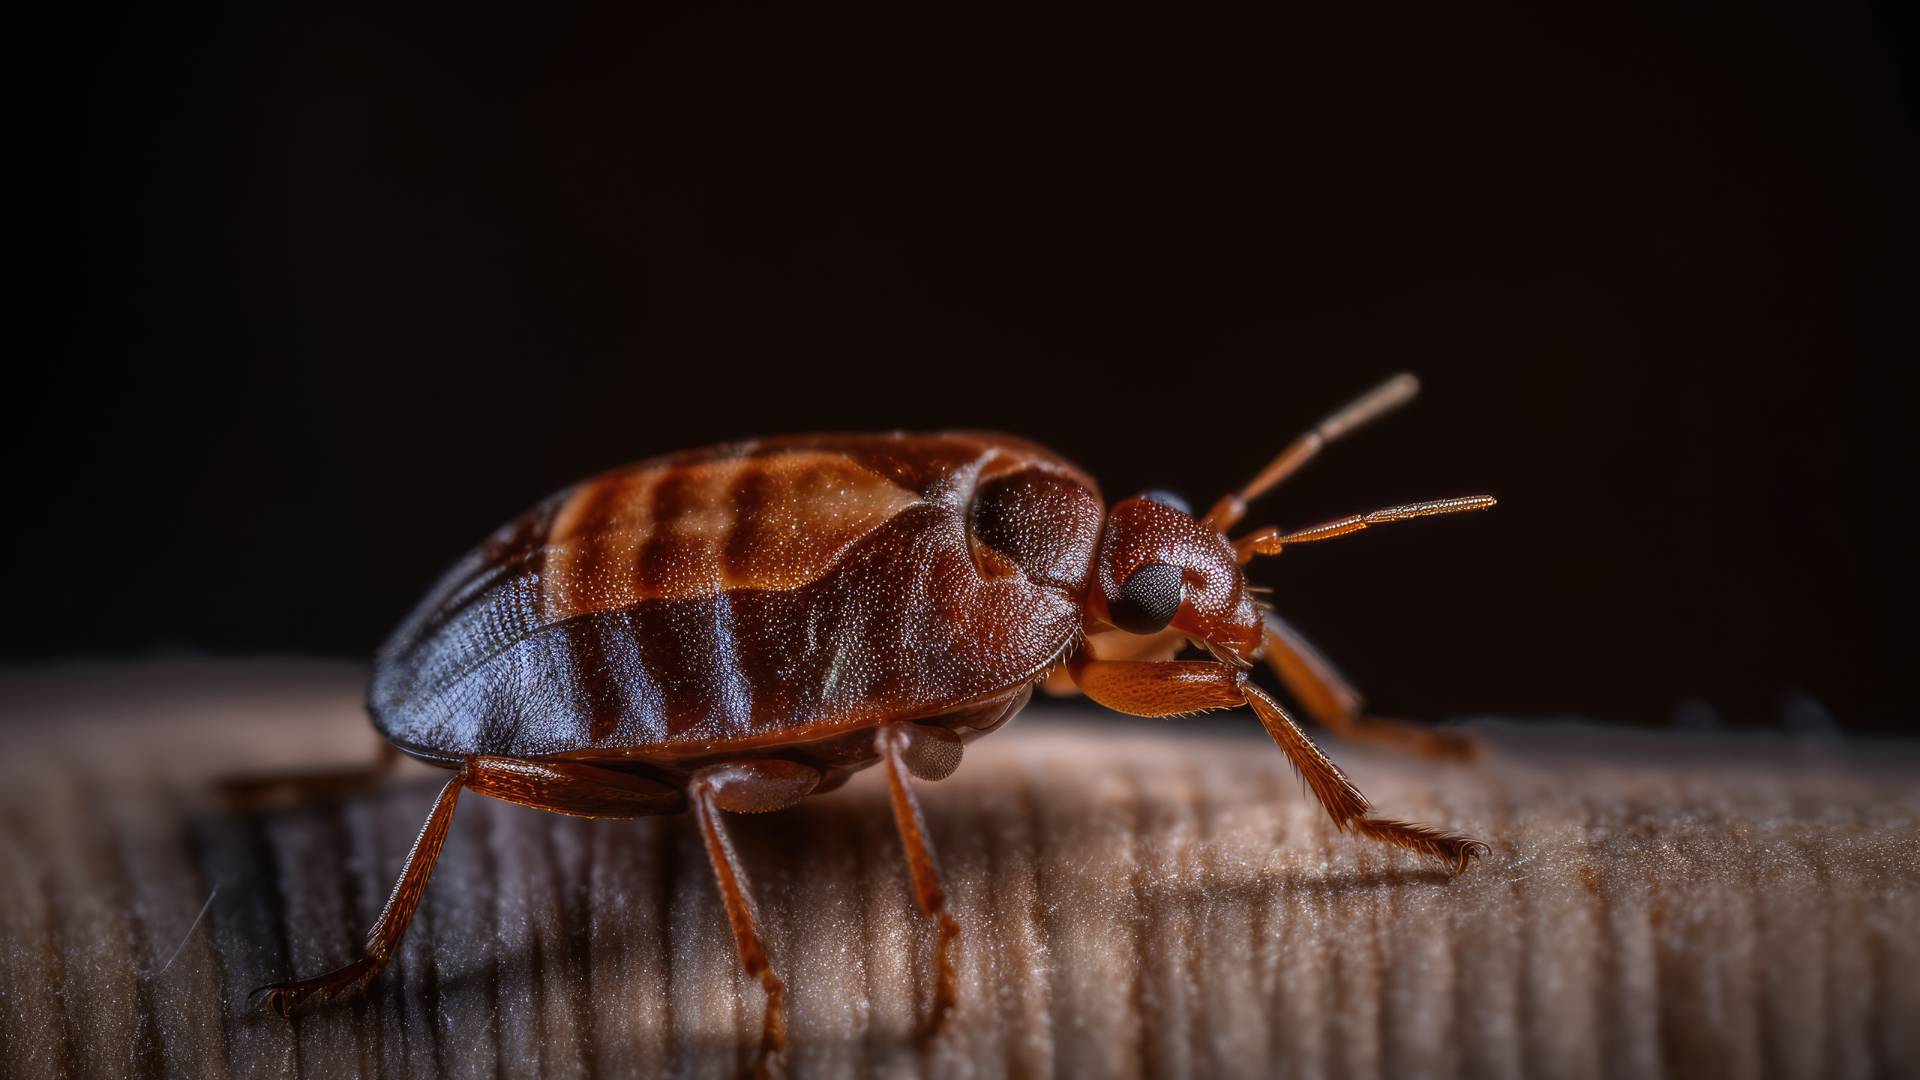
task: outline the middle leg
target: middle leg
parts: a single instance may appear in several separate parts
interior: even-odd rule
[[[938,925],[934,1005],[924,1032],[928,1037],[937,1034],[955,1006],[957,994],[952,953],[962,928],[949,909],[920,808],[908,780],[911,767],[908,752],[911,735],[902,724],[882,725],[875,738],[886,773],[892,810],[905,852],[918,908]]]
[[[738,855],[721,822],[720,811],[756,813],[786,808],[813,790],[822,779],[819,771],[797,763],[773,759],[713,765],[696,773],[688,793],[716,878],[716,882],[744,970],[760,983],[765,997],[761,1043],[752,1074],[759,1078],[781,1073],[787,1051],[786,986],[773,968],[759,930],[746,876]]]

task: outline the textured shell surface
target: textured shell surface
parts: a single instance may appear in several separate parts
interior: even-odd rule
[[[1045,673],[1074,641],[1103,513],[1098,489],[1080,469],[1031,442],[987,433],[794,436],[688,451],[617,468],[551,496],[505,526],[448,571],[377,656],[369,702],[377,728],[408,752],[439,760],[467,754],[675,757],[822,737],[888,720],[932,716],[1017,691]]]

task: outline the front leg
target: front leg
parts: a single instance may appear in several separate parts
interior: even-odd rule
[[[1290,625],[1271,611],[1263,615],[1266,661],[1295,699],[1315,721],[1346,739],[1369,742],[1434,759],[1472,761],[1480,757],[1480,743],[1469,734],[1423,727],[1364,713],[1362,696],[1329,661]]]
[[[1301,775],[1338,828],[1397,845],[1446,863],[1457,876],[1472,860],[1488,852],[1485,843],[1432,827],[1374,816],[1369,801],[1269,695],[1246,679],[1245,674],[1227,665],[1210,661],[1141,662],[1100,660],[1078,657],[1068,666],[1075,683],[1090,698],[1113,710],[1131,715],[1161,717],[1249,705]]]

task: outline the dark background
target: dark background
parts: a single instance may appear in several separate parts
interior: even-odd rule
[[[1556,714],[1767,725],[1828,710],[1851,730],[1911,728],[1895,676],[1911,655],[1907,426],[1892,369],[1911,360],[1916,143],[1891,6],[1729,4],[1688,11],[1591,3],[1487,9],[1158,13],[753,14],[711,5],[605,18],[424,16],[327,4],[294,11],[57,15],[31,29],[27,335],[10,377],[9,474],[16,510],[0,651],[20,664],[79,654],[312,652],[364,657],[449,560],[539,495],[607,465],[687,445],[799,429],[983,426],[1027,434],[1082,462],[1118,497],[1152,483],[1210,502],[1326,411],[1395,370],[1417,370],[1428,388],[1418,405],[1332,451],[1252,516],[1293,525],[1414,498],[1495,492],[1495,513],[1405,526],[1288,554],[1256,575],[1387,712]]]

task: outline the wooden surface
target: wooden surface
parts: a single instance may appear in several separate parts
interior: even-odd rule
[[[792,988],[794,1066],[800,1075],[1507,1076],[1886,1076],[1920,1071],[1920,751],[1914,745],[1489,726],[1493,757],[1480,768],[1439,767],[1329,744],[1383,810],[1461,827],[1493,843],[1494,856],[1454,882],[1397,853],[1334,835],[1250,716],[1145,723],[1036,709],[972,749],[956,777],[921,789],[956,911],[965,926],[957,1023],[925,1051],[909,1035],[928,998],[932,933],[916,917],[877,775],[786,813],[734,821],[776,961]],[[411,764],[371,794],[249,814],[226,813],[208,792],[209,777],[363,760],[376,746],[359,707],[364,671],[338,665],[181,663],[12,670],[0,675],[0,1069],[7,1075],[735,1076],[757,1035],[758,993],[741,976],[697,837],[688,818],[586,823],[468,797],[401,959],[362,1002],[281,1021],[248,1008],[246,991],[265,981],[314,973],[354,956],[444,775]]]

